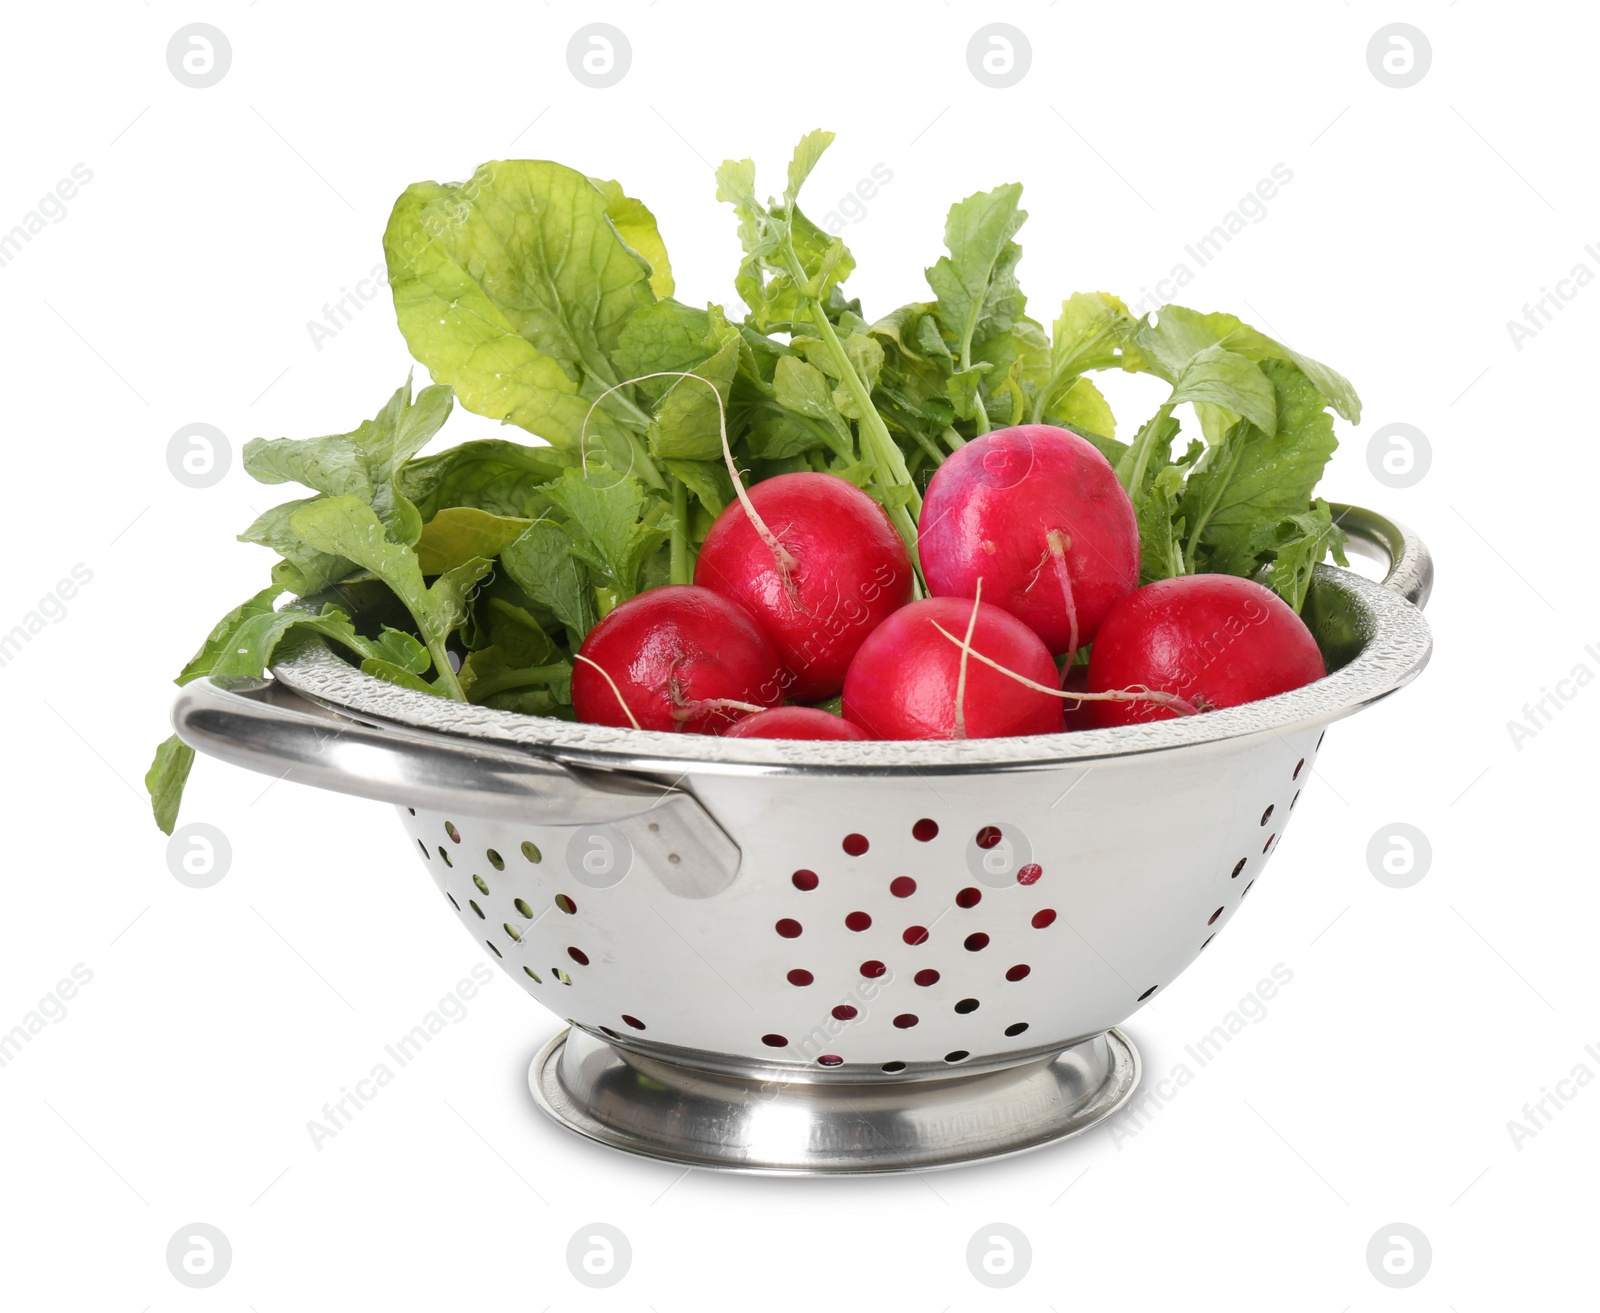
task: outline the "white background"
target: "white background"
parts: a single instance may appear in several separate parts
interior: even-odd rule
[[[1580,663],[1600,673],[1593,573],[1593,360],[1600,287],[1587,287],[1520,350],[1505,327],[1600,241],[1591,134],[1596,21],[1575,6],[1455,4],[805,4],[314,4],[148,3],[7,8],[1,233],[81,162],[94,178],[0,273],[6,524],[0,631],[81,563],[94,578],[1,673],[10,818],[0,939],[0,1032],[19,1022],[79,962],[94,978],[1,1073],[0,1292],[10,1308],[510,1308],[1023,1308],[1220,1303],[1236,1309],[1485,1309],[1594,1303],[1592,1163],[1600,1146],[1600,1087],[1555,1084],[1580,1064],[1600,1076],[1600,996],[1594,978],[1593,732],[1600,693],[1585,688],[1519,750],[1506,725]],[[139,786],[180,666],[215,617],[263,583],[267,555],[231,538],[279,494],[233,472],[200,491],[169,475],[165,445],[180,425],[214,423],[230,439],[343,431],[377,408],[409,366],[383,292],[318,350],[306,324],[373,268],[391,200],[414,179],[459,179],[490,157],[546,156],[622,182],[656,210],[684,300],[732,304],[738,243],[707,163],[751,154],[771,186],[801,132],[821,124],[841,134],[807,189],[817,218],[880,162],[894,177],[847,232],[868,317],[921,295],[950,201],[1008,180],[1026,184],[1023,277],[1041,319],[1071,290],[1113,289],[1133,301],[1280,162],[1294,179],[1179,299],[1240,314],[1347,373],[1367,404],[1323,484],[1329,496],[1375,505],[1420,529],[1438,557],[1434,664],[1412,689],[1333,731],[1274,865],[1237,925],[1131,1025],[1152,1087],[1278,963],[1294,978],[1213,1064],[1139,1121],[1019,1160],[946,1174],[849,1182],[759,1180],[680,1172],[596,1150],[541,1120],[524,1088],[527,1060],[558,1023],[498,975],[450,1030],[320,1151],[305,1126],[482,958],[442,909],[386,808],[199,763],[184,814],[230,836],[232,869],[206,891],[175,882]],[[968,1237],[1002,1220],[1032,1239],[1032,1272],[1007,1292],[980,1287],[965,1267]],[[593,1292],[567,1272],[568,1237],[595,1220],[626,1231],[634,1265],[619,1287]],[[233,1267],[210,1291],[178,1285],[163,1256],[173,1231],[196,1220],[222,1228]],[[1391,1291],[1368,1272],[1368,1237],[1393,1221],[1422,1228],[1434,1257],[1421,1285]],[[584,87],[567,71],[567,39],[591,20],[625,31],[633,65],[611,89]],[[968,38],[997,19],[1027,34],[1032,68],[1010,89],[985,88],[967,70]],[[184,87],[166,65],[168,38],[194,20],[226,32],[233,63],[211,89]],[[1416,86],[1392,90],[1368,71],[1367,41],[1394,20],[1426,32],[1433,64]],[[1433,465],[1415,487],[1388,488],[1368,470],[1369,435],[1399,421],[1429,435]],[[1395,821],[1429,836],[1432,869],[1411,889],[1388,889],[1368,871],[1368,840]],[[1506,1125],[1546,1088],[1576,1095],[1520,1147]],[[480,435],[486,423],[458,412],[444,440]],[[1117,394],[1132,425],[1155,398]]]

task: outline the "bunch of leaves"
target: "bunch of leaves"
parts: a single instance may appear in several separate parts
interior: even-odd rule
[[[352,431],[322,438],[255,440],[244,449],[244,469],[261,483],[298,483],[310,494],[271,508],[239,536],[276,553],[269,584],[219,622],[178,678],[262,675],[287,646],[313,638],[346,648],[368,673],[414,690],[512,711],[570,717],[572,656],[598,618],[649,586],[691,582],[698,545],[735,493],[724,456],[750,481],[800,469],[838,473],[877,497],[914,554],[922,488],[948,454],[996,427],[1026,422],[1061,425],[1091,440],[1113,464],[1137,511],[1146,581],[1212,569],[1260,578],[1300,608],[1319,560],[1342,557],[1343,536],[1314,488],[1334,447],[1333,414],[1356,422],[1360,403],[1344,378],[1230,316],[1170,307],[1139,317],[1106,292],[1067,297],[1049,330],[1029,313],[1019,279],[1022,186],[1010,183],[956,202],[946,218],[943,253],[925,270],[928,295],[871,320],[843,288],[856,264],[846,245],[805,216],[798,198],[833,136],[817,130],[798,143],[779,195],[761,201],[751,160],[727,161],[716,171],[717,197],[733,207],[742,253],[734,283],[744,311],[681,302],[654,214],[619,185],[549,161],[490,161],[463,183],[417,182],[396,200],[383,241],[400,332],[433,381],[414,396],[409,382]],[[1094,376],[1110,369],[1145,375],[1165,386],[1166,398],[1125,442]],[[174,737],[161,745],[147,779],[158,822],[170,833],[194,753]],[[538,438],[476,440],[424,456],[453,402]]]
[[[597,461],[581,471],[566,451],[495,440],[469,442],[427,458],[415,454],[440,429],[451,409],[451,389],[441,384],[424,388],[413,398],[409,380],[374,417],[347,433],[307,439],[254,440],[243,450],[245,471],[262,483],[298,482],[314,494],[273,507],[244,530],[240,540],[267,546],[279,554],[268,586],[223,616],[177,678],[180,686],[200,677],[260,677],[299,639],[312,634],[354,653],[364,672],[416,691],[510,709],[570,716],[570,657],[600,613],[666,577],[662,547],[673,523],[638,481]],[[160,745],[146,779],[158,825],[170,834],[194,753],[174,735]],[[291,605],[275,609],[285,593],[297,595]],[[404,627],[373,619],[388,612]]]
[[[1360,400],[1344,377],[1226,313],[1204,314],[1175,305],[1138,317],[1108,293],[1079,293],[1065,299],[1049,333],[1028,314],[1018,278],[1021,187],[1010,184],[959,201],[948,214],[945,253],[925,274],[935,299],[901,306],[870,326],[886,352],[874,397],[916,468],[925,460],[936,467],[941,451],[1001,426],[1030,422],[1063,426],[1089,439],[1112,462],[1139,515],[1143,582],[1199,571],[1220,571],[1259,578],[1300,610],[1316,565],[1330,553],[1342,564],[1344,538],[1327,503],[1313,494],[1335,446],[1333,415],[1358,423]],[[1116,420],[1093,375],[1108,369],[1148,375],[1168,386],[1167,396],[1127,443],[1116,439]],[[1186,407],[1200,433],[1178,446],[1181,409]]]

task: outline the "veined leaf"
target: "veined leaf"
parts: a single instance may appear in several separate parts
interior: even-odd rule
[[[669,530],[658,523],[663,504],[648,494],[636,479],[601,468],[587,475],[571,469],[546,491],[549,497],[569,518],[574,529],[570,551],[591,566],[620,603],[640,591],[639,574],[646,558],[667,539]]]
[[[581,391],[582,376],[523,336],[482,285],[482,270],[469,273],[455,239],[465,206],[460,188],[430,182],[415,184],[398,198],[384,236],[384,247],[399,326],[413,356],[425,365],[436,382],[449,384],[468,410],[523,428],[556,445],[576,445],[591,404]],[[623,450],[627,439],[606,409],[598,409],[590,421],[590,432],[611,449]],[[644,274],[634,256],[609,229],[604,235],[617,255],[642,281]],[[602,214],[605,199],[583,178]]]
[[[721,415],[729,403],[732,384],[738,368],[741,344],[737,334],[731,332],[725,342],[709,357],[698,361],[687,371],[707,381],[716,390],[691,378],[664,380],[670,384],[661,397],[649,433],[650,451],[657,457],[691,461],[718,459],[722,454]]]
[[[577,378],[590,377],[607,385],[617,382],[609,359],[625,322],[635,310],[654,300],[645,263],[621,239],[607,216],[607,195],[580,172],[549,161],[510,160],[485,163],[467,183],[425,203],[421,217],[434,242],[479,288],[514,331]]]
[[[472,507],[456,506],[442,509],[424,527],[415,549],[423,575],[442,574],[476,557],[495,558],[530,525],[531,519],[495,515]]]
[[[542,488],[576,462],[576,454],[556,447],[526,445],[499,439],[470,441],[437,454],[412,461],[402,469],[397,481],[401,492],[417,506],[424,520],[429,520],[448,507],[470,507],[498,516],[534,519],[549,507]]]
[[[502,551],[500,560],[510,578],[534,601],[548,608],[567,629],[572,647],[576,650],[596,621],[594,597],[583,566],[572,554],[573,538],[564,528],[550,520],[540,520],[532,524],[521,536]]]
[[[951,207],[945,229],[945,243],[949,252],[925,273],[937,299],[939,318],[952,338],[959,369],[971,366],[973,343],[994,333],[1008,331],[1023,312],[1025,300],[1015,275],[1022,249],[1012,240],[1027,215],[1017,207],[1022,191],[1021,184],[1008,184],[984,193],[977,193]]]
[[[440,691],[416,673],[387,659],[374,657],[363,660],[360,666],[362,672],[383,680],[412,690],[438,696]]]
[[[375,416],[348,433],[308,439],[253,439],[244,447],[243,462],[248,473],[260,483],[296,482],[330,497],[355,496],[367,502],[384,525],[403,541],[413,542],[422,525],[414,506],[396,490],[395,481],[401,466],[438,432],[452,410],[451,388],[438,385],[424,387],[413,400],[409,379]]]
[[[144,783],[150,798],[155,821],[162,832],[170,836],[175,826],[183,792],[195,758],[195,751],[173,734],[161,743],[144,778]]]
[[[1302,610],[1317,564],[1331,554],[1338,565],[1348,565],[1345,549],[1347,536],[1334,520],[1330,506],[1325,500],[1316,499],[1308,510],[1287,518],[1274,525],[1265,525],[1257,529],[1253,541],[1261,553],[1271,558],[1263,579],[1298,612]]]
[[[1259,526],[1276,524],[1306,511],[1321,473],[1337,445],[1323,395],[1297,367],[1284,361],[1268,360],[1256,366],[1275,391],[1276,432],[1270,432],[1245,419],[1232,427],[1222,443],[1212,447],[1188,481],[1181,508],[1189,526],[1188,560],[1191,568],[1203,562],[1205,569],[1243,575],[1254,573],[1261,550],[1255,536]]]
[[[591,182],[600,190],[605,199],[607,216],[625,244],[643,258],[649,270],[649,283],[656,297],[665,298],[674,295],[674,281],[665,245],[660,235],[655,216],[642,202],[627,196],[619,182],[590,178]]]

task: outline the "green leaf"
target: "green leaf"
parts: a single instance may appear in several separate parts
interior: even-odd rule
[[[1175,316],[1191,323],[1191,332],[1203,332],[1228,349],[1255,361],[1280,360],[1295,365],[1330,403],[1337,414],[1351,423],[1359,423],[1362,403],[1349,381],[1332,369],[1281,344],[1230,314],[1222,313],[1200,314],[1182,307],[1168,306],[1160,312],[1163,323]]]
[[[224,650],[219,652],[212,666],[206,673],[214,677],[261,677],[269,667],[276,650],[285,637],[293,630],[312,631],[332,639],[362,655],[371,652],[370,643],[355,631],[348,615],[336,607],[328,604],[318,613],[292,608],[252,615],[243,619],[233,631]]]
[[[273,613],[275,600],[284,590],[274,585],[261,591],[227,613],[214,627],[195,655],[188,661],[175,681],[180,686],[210,673],[217,662],[229,650],[235,632],[244,621],[253,617]]]
[[[1294,364],[1269,359],[1256,366],[1274,389],[1277,426],[1275,434],[1245,419],[1232,427],[1223,442],[1210,448],[1189,480],[1180,507],[1190,527],[1188,562],[1209,570],[1249,576],[1256,569],[1260,552],[1256,535],[1262,525],[1273,525],[1305,512],[1322,471],[1338,444],[1323,395]]]
[[[1317,499],[1308,510],[1286,518],[1278,523],[1260,526],[1253,537],[1254,546],[1271,559],[1263,580],[1298,612],[1302,610],[1317,565],[1331,553],[1338,565],[1348,565],[1345,549],[1346,535],[1334,520],[1330,506],[1325,500]]]
[[[160,744],[144,779],[156,823],[163,833],[171,835],[175,826],[183,792],[195,758],[195,751],[174,734]]]
[[[886,354],[880,342],[868,333],[852,333],[842,341],[845,354],[855,372],[870,392],[877,387],[881,377]],[[847,419],[859,420],[863,418],[862,410],[855,403],[847,387],[841,383],[832,390],[831,398],[835,409]]]
[[[557,447],[524,445],[500,439],[474,440],[433,455],[414,460],[401,469],[397,482],[400,492],[413,502],[426,522],[448,507],[470,507],[497,516],[533,519],[549,507],[542,488],[574,464],[574,455]]]
[[[1008,331],[1023,312],[1025,299],[1016,278],[1016,268],[1022,248],[1012,240],[1027,216],[1018,206],[1022,190],[1021,184],[1007,184],[988,192],[974,194],[950,208],[945,229],[945,244],[949,252],[925,273],[937,299],[939,318],[954,341],[953,352],[963,370],[971,364],[973,343],[996,332]]]
[[[1276,399],[1272,385],[1254,362],[1219,345],[1203,348],[1190,358],[1174,381],[1170,404],[1185,402],[1209,404],[1243,417],[1264,432],[1271,433],[1277,428]]]
[[[1080,381],[1085,372],[1121,366],[1127,369],[1144,369],[1145,363],[1131,344],[1137,323],[1121,299],[1104,292],[1076,293],[1065,300],[1053,326],[1048,372],[1035,393],[1033,421],[1042,422],[1052,415],[1063,417],[1085,406],[1096,415],[1101,410],[1090,399],[1099,396],[1098,389],[1084,394]],[[1108,437],[1114,435],[1105,429],[1097,429]],[[1111,415],[1107,406],[1103,415]]]
[[[873,401],[892,432],[921,437],[934,445],[943,442],[957,416],[947,390],[955,365],[940,332],[934,305],[928,302],[903,306],[873,324],[869,330],[884,347],[884,359]]]
[[[569,518],[573,532],[571,551],[591,566],[620,602],[634,596],[640,589],[639,574],[646,558],[667,539],[669,530],[658,523],[663,504],[648,495],[636,479],[599,467],[588,475],[571,469],[547,489],[547,495]]]
[[[417,554],[409,547],[392,541],[369,506],[356,497],[340,497],[319,501],[295,513],[290,522],[294,532],[313,547],[350,558],[382,579],[411,613],[433,660],[434,670],[451,696],[461,698],[444,653],[444,641],[466,618],[466,595],[492,567],[492,562],[477,557],[440,575],[431,588],[425,584]]]
[[[261,677],[266,671],[278,646],[290,632],[309,630],[331,638],[364,657],[374,654],[375,645],[358,634],[345,613],[329,604],[319,614],[297,608],[274,612],[272,602],[284,590],[275,583],[227,613],[175,680],[180,686],[205,676]],[[170,835],[195,754],[175,736],[162,743],[145,778],[157,824]],[[377,522],[370,509],[356,499],[352,500]]]
[[[436,696],[440,694],[439,690],[415,673],[400,665],[382,658],[368,658],[362,661],[360,668],[362,672],[399,686]]]
[[[1171,414],[1171,404],[1164,404],[1151,419],[1142,426],[1132,445],[1133,449],[1144,448],[1149,452],[1143,476],[1138,482],[1129,488],[1129,496],[1137,510],[1143,503],[1157,474],[1171,463],[1171,447],[1180,430],[1180,421]]]
[[[827,302],[832,291],[854,270],[854,260],[841,240],[826,233],[805,217],[796,204],[799,189],[832,135],[814,131],[802,140],[790,165],[788,189],[782,201],[764,207],[755,196],[755,167],[751,160],[726,161],[716,171],[718,199],[732,204],[739,219],[739,234],[746,256],[735,279],[735,288],[749,309],[756,328],[788,327],[800,316],[806,301]]]
[[[414,549],[391,539],[370,506],[359,497],[344,496],[319,499],[293,513],[290,522],[292,531],[312,548],[347,558],[381,578],[419,622],[426,634],[432,625],[425,581]]]
[[[623,377],[635,377],[668,371],[688,370],[702,362],[714,347],[707,344],[712,331],[710,313],[665,298],[637,311],[622,328],[613,358]],[[642,394],[658,398],[674,381],[668,378],[645,379],[635,385]]]
[[[379,518],[402,541],[414,541],[422,523],[413,505],[394,486],[400,467],[437,433],[451,412],[452,396],[449,386],[427,386],[413,399],[409,379],[374,417],[348,433],[308,439],[254,439],[245,445],[242,460],[248,473],[259,482],[273,484],[293,481],[330,497],[353,496],[366,500]],[[269,532],[281,532],[281,523],[263,527],[258,519],[259,536],[248,540],[258,541]]]
[[[722,461],[689,461],[667,460],[665,464],[669,472],[686,486],[713,518],[734,500],[735,494],[730,477]]]
[[[777,402],[786,409],[822,425],[833,435],[833,445],[838,449],[847,451],[853,449],[853,438],[848,425],[834,403],[832,383],[821,369],[797,356],[786,356],[778,361],[773,382]]]
[[[348,560],[314,550],[302,542],[291,530],[289,520],[297,510],[319,499],[315,497],[280,504],[263,513],[239,536],[237,540],[266,546],[284,559],[279,565],[287,564],[295,571],[289,589],[302,597],[317,593],[351,574],[356,567]],[[284,591],[275,587],[274,592]]]
[[[463,667],[462,678],[471,701],[482,704],[499,695],[515,692],[525,694],[537,688],[544,689],[554,703],[570,702],[571,665],[563,660],[541,665],[522,664],[514,654],[496,646],[469,654]]]
[[[1061,312],[1053,326],[1051,346],[1051,379],[1064,381],[1087,371],[1108,368],[1120,363],[1122,353],[1128,349],[1137,323],[1122,299],[1104,292],[1074,293],[1063,302]]]
[[[572,554],[573,538],[565,528],[548,519],[534,523],[516,540],[502,551],[500,560],[508,575],[532,600],[548,608],[566,628],[574,650],[581,643],[596,621],[594,596],[583,567]]]
[[[445,637],[465,622],[471,593],[479,583],[493,568],[493,561],[478,556],[458,564],[440,574],[428,591],[428,599],[435,632]]]
[[[404,631],[384,626],[378,639],[370,640],[374,656],[416,675],[425,674],[431,663],[431,659],[424,645],[412,635]]]
[[[642,202],[627,196],[619,182],[590,178],[591,182],[601,191],[606,203],[606,213],[621,240],[643,259],[650,271],[649,283],[657,298],[670,297],[674,291],[674,282],[665,245],[660,235],[655,216]]]
[[[1027,316],[1019,313],[1007,329],[990,333],[973,345],[974,367],[986,363],[990,368],[979,377],[979,390],[984,399],[984,408],[991,422],[1006,425],[1024,422],[1034,407],[1036,397],[1049,381],[1049,343],[1042,326]]]
[[[728,405],[731,387],[738,368],[741,344],[737,334],[730,334],[727,341],[711,356],[696,362],[688,371],[713,385],[715,394],[705,384],[686,378],[673,379],[659,401],[649,435],[650,452],[660,458],[688,461],[708,461],[720,458],[722,451],[722,408]]]
[[[415,549],[423,575],[439,575],[474,558],[495,558],[532,523],[528,518],[499,516],[475,508],[458,506],[441,509],[424,527]]]
[[[457,258],[455,221],[450,217],[470,208],[459,194],[465,189],[431,182],[415,184],[398,198],[384,236],[384,248],[399,326],[413,357],[425,365],[436,382],[450,385],[468,410],[534,432],[553,444],[575,446],[591,404],[580,392],[581,378],[520,334],[482,285],[483,270],[469,271]],[[591,420],[590,431],[602,441],[624,447],[627,439],[604,409]],[[620,260],[643,276],[636,259],[609,230],[606,236]]]
[[[1178,576],[1185,573],[1183,546],[1185,523],[1179,507],[1186,471],[1182,465],[1168,465],[1159,469],[1151,480],[1144,502],[1137,513],[1141,547],[1141,584]]]
[[[818,129],[806,134],[797,145],[788,167],[785,200],[791,206],[795,204],[802,186],[826,150],[835,139],[835,133]]]
[[[1134,343],[1153,371],[1174,386],[1168,403],[1195,402],[1208,442],[1217,442],[1236,416],[1242,416],[1268,434],[1276,429],[1274,390],[1253,360],[1224,348],[1202,318],[1180,307],[1163,307],[1154,325],[1148,317],[1134,330]],[[1223,417],[1207,413],[1208,406]]]
[[[569,682],[565,684],[550,683],[533,686],[520,686],[486,694],[480,704],[496,710],[509,711],[524,715],[545,716],[572,721],[576,719],[571,703],[570,686]]]
[[[1080,375],[1071,380],[1044,410],[1043,421],[1078,431],[1084,430],[1109,438],[1115,437],[1115,418],[1108,403],[1094,382],[1086,376]]]
[[[535,616],[525,609],[502,598],[490,596],[487,608],[489,646],[500,650],[518,667],[542,666],[551,663],[559,654],[559,649]]]
[[[762,461],[782,461],[824,446],[836,453],[845,441],[835,427],[796,414],[773,401],[743,412],[747,428],[741,438],[750,456]],[[730,495],[732,491],[730,482],[727,487]]]
[[[514,331],[573,375],[616,383],[609,360],[628,316],[654,299],[645,262],[621,240],[607,213],[607,196],[582,173],[549,161],[511,160],[485,163],[466,184],[426,203],[421,220],[451,261],[466,273]]]
[[[939,332],[935,302],[918,302],[899,307],[871,325],[869,331],[893,345],[904,358],[920,362],[941,361],[947,371],[952,367],[949,349]]]

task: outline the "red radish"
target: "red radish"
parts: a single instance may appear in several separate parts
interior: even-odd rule
[[[1091,653],[1088,687],[1092,691],[1144,688],[1175,694],[1203,710],[1231,707],[1295,689],[1326,675],[1324,660],[1308,628],[1289,606],[1271,590],[1248,579],[1222,574],[1200,574],[1151,583],[1122,599],[1103,622]],[[1174,712],[1151,700],[1085,702],[1095,726],[1107,727],[1169,718]]]
[[[858,726],[840,717],[813,707],[784,706],[746,716],[726,731],[726,737],[823,741],[865,741],[871,737]]]
[[[745,500],[729,504],[714,522],[700,550],[694,576],[696,585],[711,589],[748,610],[776,648],[789,677],[785,695],[798,702],[819,701],[839,694],[849,663],[867,636],[891,613],[911,600],[913,574],[907,549],[880,504],[838,475],[792,472],[752,485]]]
[[[1062,729],[1062,701],[1057,695],[1035,689],[969,655],[962,646],[1025,679],[1054,689],[1060,686],[1055,664],[1040,638],[1022,622],[994,605],[958,598],[928,598],[899,609],[872,632],[862,644],[845,677],[842,714],[880,739],[983,738],[1052,733]]]
[[[1048,425],[1024,425],[992,432],[965,444],[943,462],[930,481],[920,520],[919,556],[932,595],[971,599],[981,578],[989,601],[1022,620],[1040,636],[1054,655],[1068,654],[1091,642],[1112,605],[1139,584],[1140,544],[1134,507],[1107,460],[1084,438]]]
[[[740,716],[776,705],[783,697],[783,671],[772,645],[747,613],[711,590],[688,585],[652,588],[615,608],[591,630],[578,652],[572,679],[573,706],[580,722],[658,730],[721,734]]]

